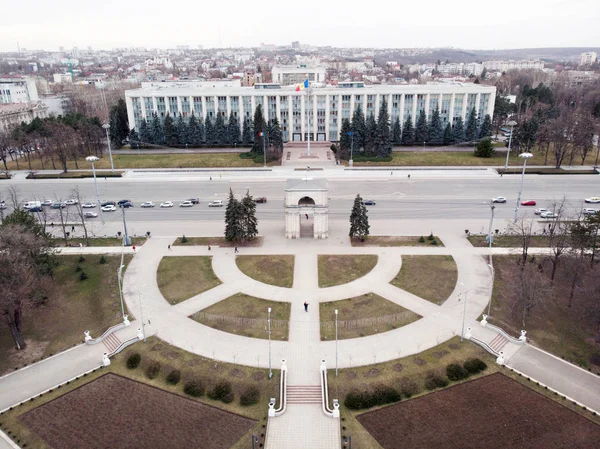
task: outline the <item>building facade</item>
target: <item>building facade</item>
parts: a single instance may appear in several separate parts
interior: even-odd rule
[[[23,103],[36,102],[39,100],[37,88],[34,78],[30,77],[16,78],[9,78],[0,78],[0,103],[10,104],[11,103]]]
[[[0,104],[0,132],[6,132],[18,126],[23,122],[27,124],[31,123],[34,118],[44,118],[48,116],[48,108],[41,102],[36,103],[22,103]]]
[[[308,78],[310,82],[325,83],[326,77],[326,68],[324,67],[287,66],[274,66],[271,71],[272,73],[272,81],[283,86],[297,85],[303,82]]]
[[[360,106],[367,118],[372,114],[377,117],[380,106],[385,99],[392,123],[397,117],[402,124],[410,117],[414,124],[422,110],[428,117],[438,108],[443,124],[454,123],[460,117],[465,123],[470,111],[474,108],[480,121],[488,114],[493,115],[496,87],[477,84],[375,85],[367,86],[362,82],[347,82],[334,86],[319,87],[296,91],[294,86],[283,87],[278,84],[258,84],[253,87],[233,87],[226,83],[210,82],[188,82],[182,83],[156,83],[125,92],[130,127],[139,130],[142,120],[150,121],[154,113],[163,118],[170,115],[174,118],[181,114],[185,119],[193,114],[197,117],[215,119],[218,113],[227,119],[232,114],[237,117],[241,127],[245,118],[252,119],[257,106],[261,105],[266,120],[278,119],[282,129],[284,141],[304,141],[310,139],[320,141],[338,141],[342,120],[352,118],[353,111]]]
[[[581,66],[594,64],[597,60],[597,53],[595,52],[587,52],[585,53],[581,53],[580,56],[580,64]]]

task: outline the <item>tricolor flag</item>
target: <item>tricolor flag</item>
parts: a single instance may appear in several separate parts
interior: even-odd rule
[[[258,135],[259,137],[263,137],[264,133],[263,132],[259,132]]]
[[[307,78],[304,82],[298,85],[297,84],[296,91],[300,91],[305,89],[309,87],[309,81]]]

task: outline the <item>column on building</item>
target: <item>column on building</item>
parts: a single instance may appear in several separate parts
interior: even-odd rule
[[[467,114],[468,98],[468,94],[466,93],[462,93],[459,95],[463,95],[463,103],[461,116],[464,124],[466,128],[467,118]]]
[[[207,115],[207,108],[206,97],[203,95],[201,95],[202,111],[202,115],[200,118],[204,121]]]
[[[452,127],[453,127],[454,123],[453,118],[454,120],[454,113],[455,95],[457,94],[453,93],[451,95],[451,100],[449,112],[449,122]]]
[[[295,127],[294,129],[295,123],[293,113],[293,99],[294,97],[291,92],[288,96],[288,140],[289,142],[293,142],[293,138],[295,131]]]
[[[426,95],[425,104],[425,114],[428,120],[430,116],[430,94],[431,93],[427,93]]]
[[[404,118],[405,98],[405,94],[401,94],[400,99],[399,118],[399,120],[402,128],[404,125]]]
[[[177,111],[177,115],[183,115],[182,112],[182,107],[181,96],[177,96],[177,106],[178,110]]]
[[[479,123],[481,123],[482,122],[484,117],[481,117],[479,112],[480,110],[481,93],[477,93],[476,96],[475,109],[477,112],[477,118]]]
[[[318,100],[318,96],[313,92],[311,92],[313,111],[312,115],[311,132],[314,136],[312,140],[317,141],[318,127],[317,106]]]
[[[417,109],[418,99],[418,95],[416,92],[411,95],[413,95],[412,113],[412,118],[413,126],[416,126],[417,118]]]
[[[305,107],[306,109],[305,95],[300,95],[301,103],[301,140],[305,140],[305,136],[308,131],[307,130],[306,114]]]
[[[326,103],[325,106],[325,129],[326,135],[325,140],[327,140],[331,141],[330,132],[330,95],[326,93],[325,98]]]

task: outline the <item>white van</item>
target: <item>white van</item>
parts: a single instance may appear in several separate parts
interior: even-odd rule
[[[27,210],[38,208],[42,208],[41,203],[40,201],[28,201],[23,204],[23,208]]]

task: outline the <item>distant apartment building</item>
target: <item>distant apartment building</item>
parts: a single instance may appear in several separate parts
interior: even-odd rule
[[[414,123],[422,110],[429,118],[434,110],[438,109],[443,123],[455,123],[459,117],[465,122],[470,111],[474,109],[481,121],[488,114],[493,115],[496,87],[475,84],[367,85],[362,82],[341,82],[336,86],[312,87],[308,90],[296,91],[295,86],[282,86],[276,83],[257,84],[253,87],[233,86],[226,82],[190,82],[143,83],[140,89],[126,90],[125,95],[130,126],[139,130],[143,120],[151,120],[154,113],[163,118],[168,115],[175,117],[181,115],[187,119],[193,114],[197,117],[215,119],[217,115],[223,115],[226,119],[232,114],[237,117],[241,127],[245,118],[251,119],[257,106],[261,105],[266,120],[278,119],[282,129],[284,141],[304,141],[308,139],[320,141],[338,141],[343,118],[351,120],[353,112],[360,106],[367,117],[371,115],[377,116],[380,106],[385,99],[391,120],[399,119],[401,123],[410,118]]]
[[[246,71],[242,77],[241,80],[241,85],[243,86],[250,87],[254,86],[254,85],[262,82],[262,74],[257,72],[250,71]]]
[[[37,88],[34,77],[2,77],[0,80],[0,103],[23,103],[36,102],[39,100]]]
[[[522,60],[518,61],[514,60],[510,60],[508,61],[487,61],[483,62],[483,67],[489,71],[494,71],[505,72],[511,70],[533,69],[538,70],[542,70],[544,67],[544,62],[537,60]]]
[[[294,49],[300,49],[300,42],[298,41],[292,41],[291,46]]]
[[[274,66],[271,71],[272,75],[272,82],[277,83],[283,86],[297,85],[303,82],[307,79],[311,82],[324,83],[326,79],[326,68],[321,66],[312,67],[302,66]]]
[[[24,122],[24,123],[28,124],[35,118],[45,118],[48,114],[48,108],[41,102],[32,102],[30,103],[22,103],[0,104],[0,132],[8,131]]]
[[[580,64],[581,66],[594,64],[597,60],[597,53],[595,52],[587,52],[585,53],[581,53],[580,56]]]

